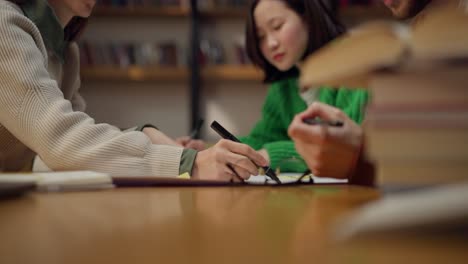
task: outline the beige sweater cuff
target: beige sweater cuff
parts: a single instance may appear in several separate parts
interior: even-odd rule
[[[151,167],[151,176],[172,177],[177,177],[179,174],[179,169],[183,148],[174,146],[164,145],[151,145],[150,147],[151,149],[145,158],[146,158]]]

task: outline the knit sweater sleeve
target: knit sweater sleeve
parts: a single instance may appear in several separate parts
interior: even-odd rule
[[[171,146],[152,145],[149,139],[143,133],[135,131],[124,133],[115,127],[107,124],[96,124],[94,120],[84,113],[73,111],[71,101],[65,100],[56,82],[49,75],[47,68],[47,53],[42,39],[39,32],[33,23],[13,8],[3,5],[0,9],[0,80],[0,123],[4,126],[24,144],[37,153],[52,170],[92,170],[109,173],[113,175],[135,175],[176,176],[179,172],[179,165],[183,148]]]
[[[277,141],[266,143],[263,147],[268,153],[270,160],[270,167],[277,169],[279,168],[281,172],[299,172],[301,173],[307,170],[307,166],[303,159],[297,152],[295,148],[294,142],[291,140],[285,140],[281,141]]]
[[[306,169],[306,165],[296,150],[293,141],[288,137],[287,130],[289,123],[285,124],[284,120],[282,120],[280,112],[284,107],[282,88],[280,83],[273,83],[270,87],[262,110],[262,114],[261,118],[253,128],[248,136],[240,138],[241,141],[246,144],[257,150],[261,149],[265,149],[268,153],[270,160],[270,166],[275,169],[279,168],[285,172],[302,172]],[[290,87],[282,87],[286,88]]]

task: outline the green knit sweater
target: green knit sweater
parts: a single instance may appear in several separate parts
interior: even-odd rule
[[[302,172],[306,170],[307,166],[295,149],[294,142],[289,138],[287,130],[295,115],[306,110],[307,106],[305,102],[299,95],[299,88],[297,84],[297,78],[282,80],[271,84],[262,112],[262,116],[252,130],[249,135],[240,139],[244,143],[257,150],[264,149],[268,152],[272,168],[276,169],[279,168],[283,172]],[[352,89],[341,88],[337,89],[321,87],[318,94],[318,101],[334,106],[341,109],[353,120],[359,124],[363,121],[364,115],[364,109],[368,100],[368,95],[367,91],[360,89]]]

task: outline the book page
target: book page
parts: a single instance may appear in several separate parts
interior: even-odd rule
[[[276,182],[265,175],[260,175],[254,176],[252,175],[249,179],[244,182],[254,185],[276,185]],[[348,183],[348,179],[339,179],[322,177],[312,176],[314,184],[344,184]],[[278,176],[282,184],[288,184],[296,182],[302,174],[298,173],[283,173]],[[190,175],[187,173],[180,174],[178,178],[185,179],[190,179]],[[303,180],[304,183],[308,183],[310,178],[306,177]]]
[[[260,175],[256,176],[251,176],[248,180],[244,181],[249,184],[258,185],[265,185],[263,184],[273,185],[277,184],[276,182],[265,175]],[[314,184],[345,184],[349,181],[346,179],[337,179],[333,178],[319,177],[312,175],[312,177]],[[302,174],[296,173],[281,173],[278,177],[283,185],[284,184],[293,183],[297,181]],[[301,182],[308,183],[309,181],[309,177],[305,177]]]

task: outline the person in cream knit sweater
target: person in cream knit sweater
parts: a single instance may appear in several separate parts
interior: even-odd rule
[[[238,143],[222,140],[210,149],[199,152],[177,146],[163,134],[154,128],[145,128],[144,132],[136,131],[123,132],[110,124],[96,124],[94,120],[84,112],[85,104],[78,92],[80,86],[79,71],[79,50],[74,40],[80,31],[80,26],[90,14],[95,4],[95,0],[0,0],[0,157],[4,171],[31,171],[32,161],[36,153],[51,170],[91,170],[108,173],[112,175],[139,176],[176,176],[187,171],[194,178],[228,180],[236,181],[257,174],[257,165],[266,166],[266,161],[250,147]]]

